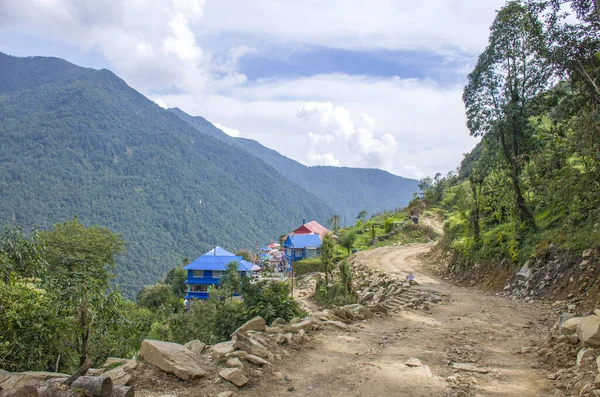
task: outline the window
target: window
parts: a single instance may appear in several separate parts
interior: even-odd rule
[[[196,278],[200,278],[204,277],[203,271],[201,270],[194,270],[193,273],[193,277]]]
[[[208,288],[208,286],[206,285],[192,285],[191,287],[191,291],[194,292],[207,292]]]
[[[215,278],[220,278],[222,277],[222,273],[224,272],[220,271],[214,271],[213,269],[212,273],[212,277]]]

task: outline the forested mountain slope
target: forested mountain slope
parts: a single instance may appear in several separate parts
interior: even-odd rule
[[[28,228],[35,226],[46,228],[57,222],[68,220],[76,214],[84,224],[98,223],[122,234],[127,243],[127,255],[119,260],[117,282],[130,296],[141,286],[154,283],[167,270],[175,266],[186,256],[194,258],[212,246],[221,245],[232,249],[255,246],[256,241],[267,241],[296,227],[303,217],[324,221],[333,212],[323,201],[284,178],[272,167],[252,154],[197,131],[184,121],[150,101],[108,70],[84,69],[60,59],[40,57],[18,58],[0,53],[0,139],[2,151],[0,158],[0,223]]]
[[[413,193],[418,190],[418,181],[397,176],[383,170],[342,167],[322,166],[316,166],[308,167],[260,144],[256,141],[251,139],[230,137],[218,129],[204,118],[191,116],[176,108],[168,109],[203,133],[217,138],[233,145],[241,147],[270,164],[290,180],[300,185],[328,203],[336,213],[342,215],[342,223],[345,217],[348,224],[352,225],[361,210],[366,209],[370,214],[388,210],[403,207],[413,198]]]

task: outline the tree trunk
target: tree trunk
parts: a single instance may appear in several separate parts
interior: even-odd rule
[[[470,181],[474,203],[473,215],[471,216],[471,220],[473,229],[474,239],[476,247],[480,246],[479,245],[480,239],[480,227],[479,223],[480,215],[480,206],[479,204],[481,192],[481,183],[477,183],[472,180]],[[477,188],[479,184],[479,192]]]
[[[518,214],[520,221],[524,223],[530,227],[535,227],[535,220],[533,215],[526,205],[525,201],[520,188],[518,170],[513,169],[512,178],[513,185],[513,189],[515,194],[515,198]]]
[[[135,393],[134,389],[133,387],[117,385],[114,385],[111,397],[134,397]]]
[[[90,393],[94,397],[107,397],[112,394],[113,384],[111,377],[101,377],[83,376],[75,380],[71,386],[74,389],[81,389],[85,390]]]
[[[15,389],[0,390],[0,397],[38,397],[38,393],[37,389],[31,386],[27,386]]]

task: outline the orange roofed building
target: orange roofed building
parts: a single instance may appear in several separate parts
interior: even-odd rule
[[[295,230],[291,232],[283,238],[284,242],[288,236],[298,234],[318,234],[322,242],[325,235],[330,232],[329,230],[314,220],[304,224]]]

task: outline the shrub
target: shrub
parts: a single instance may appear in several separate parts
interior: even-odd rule
[[[301,275],[313,272],[317,272],[321,270],[321,261],[319,257],[309,258],[298,261],[294,263],[294,271],[296,275]]]

